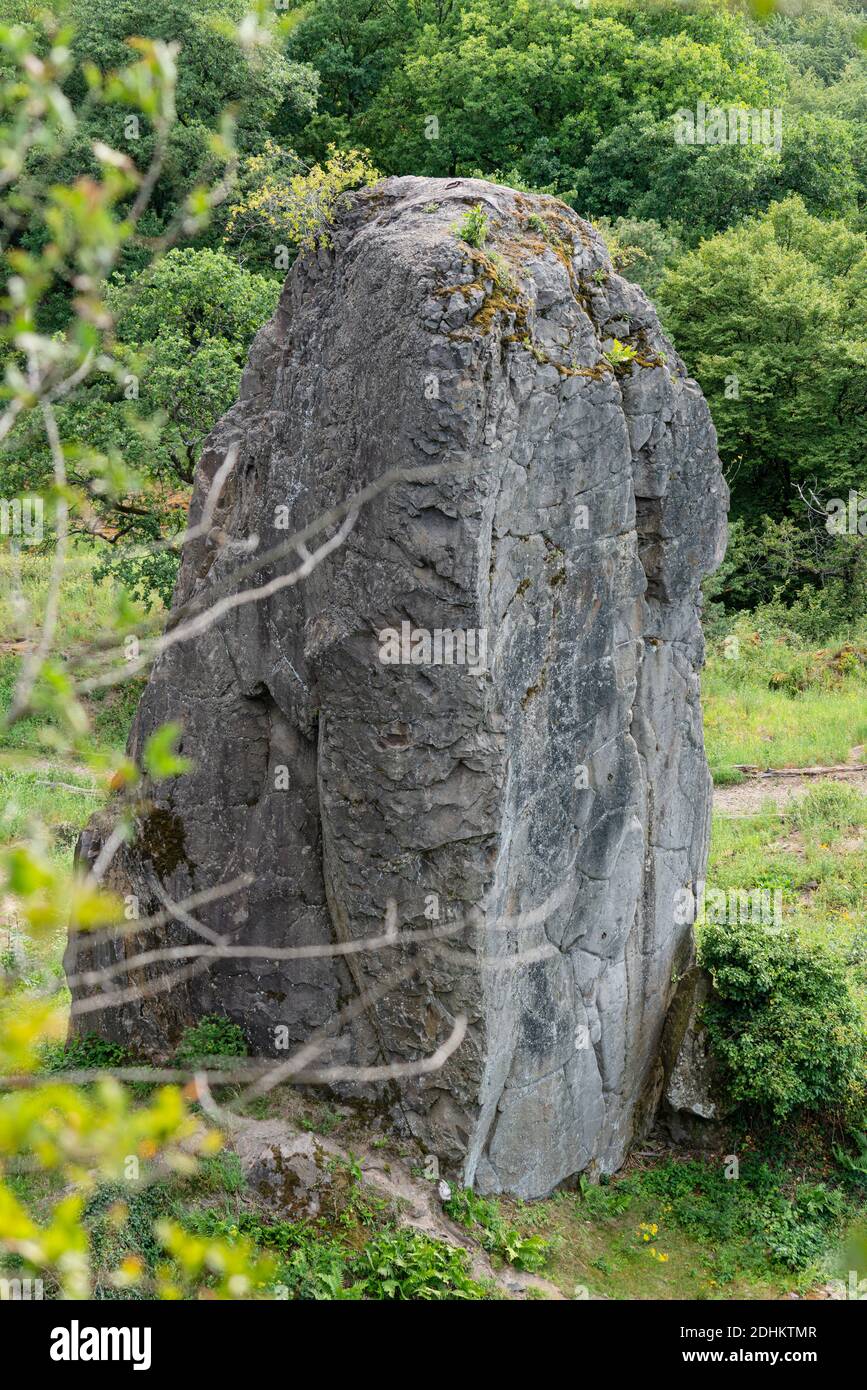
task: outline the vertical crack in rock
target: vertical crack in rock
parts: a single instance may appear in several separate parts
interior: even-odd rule
[[[275,317],[255,338],[237,404],[212,432],[199,465],[190,521],[199,518],[210,483],[233,443],[239,453],[208,533],[186,546],[173,611],[291,571],[296,555],[242,574],[241,567],[390,469],[440,465],[439,476],[394,485],[363,508],[349,539],[301,584],[230,612],[193,642],[174,645],[155,664],[130,736],[133,755],[161,722],[181,717],[192,773],[149,789],[136,840],[113,863],[113,885],[138,897],[142,914],[162,908],[152,875],[175,901],[249,872],[250,888],[202,908],[198,919],[232,944],[262,944],[262,959],[227,959],[170,989],[96,1015],[101,1031],[163,1054],[197,1015],[218,1010],[242,1024],[257,1052],[280,1061],[279,1029],[295,1044],[323,1030],[322,1064],[417,1063],[430,1054],[464,1015],[467,1038],[442,1069],[373,1091],[426,1150],[478,1189],[538,1197],[578,1170],[615,1170],[652,1107],[660,1037],[675,970],[691,957],[691,928],[675,922],[675,894],[703,875],[711,804],[699,705],[699,581],[722,558],[727,498],[708,409],[640,290],[614,275],[600,236],[561,203],[477,181],[395,178],[356,195],[335,230],[333,249],[302,257],[290,273]],[[353,941],[382,932],[390,900],[398,907],[396,945],[346,958],[281,962],[267,954],[280,946]],[[183,852],[156,859],[148,848],[155,817],[171,812],[183,830]],[[490,219],[486,245],[476,250],[455,237],[455,223],[477,202]],[[141,946],[141,936],[79,949],[79,965],[120,961]],[[111,822],[111,810],[83,834],[78,854],[92,860]],[[364,989],[377,992],[367,1012],[342,1029],[335,1016]],[[436,663],[439,642],[465,641],[464,661]],[[432,943],[400,938],[452,922],[455,934]],[[193,929],[176,922],[149,939],[184,943]],[[634,354],[615,367],[606,359],[615,338]]]

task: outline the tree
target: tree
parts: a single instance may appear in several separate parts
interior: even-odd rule
[[[759,42],[782,53],[786,60],[802,72],[810,72],[826,84],[834,84],[848,64],[862,53],[863,15],[858,9],[834,4],[832,0],[816,0],[799,12],[790,11],[774,13],[765,24],[755,26],[756,36]]]
[[[757,505],[780,517],[793,505],[793,484],[818,479],[827,494],[839,496],[865,483],[863,433],[867,393],[867,236],[849,231],[841,221],[825,222],[809,214],[800,198],[792,197],[772,206],[766,215],[708,240],[666,272],[658,293],[666,324],[709,399],[725,461],[739,466],[734,495],[735,505],[746,511]]]
[[[95,532],[109,549],[96,578],[109,574],[123,581],[130,595],[149,603],[155,593],[168,602],[176,570],[176,556],[163,552],[157,558],[140,548],[182,528],[196,461],[208,432],[236,398],[250,340],[275,309],[281,280],[249,273],[220,250],[173,249],[147,273],[108,286],[105,306],[114,315],[116,339],[113,364],[56,409],[59,427],[70,454],[68,481],[80,490],[79,518],[73,529]],[[46,486],[51,472],[51,453],[22,432],[4,467],[7,486],[34,489]]]
[[[689,245],[724,228],[770,202],[772,179],[778,160],[773,151],[760,144],[699,146],[675,143],[672,120],[658,120],[639,110],[601,135],[576,176],[575,206],[591,216],[624,217],[670,223]]]
[[[429,23],[421,29],[365,111],[349,122],[353,138],[370,148],[379,165],[390,172],[441,175],[515,168],[529,184],[549,183],[555,165],[563,187],[574,187],[575,176],[597,141],[637,108],[658,121],[702,98],[719,102],[736,101],[759,107],[773,104],[784,89],[784,69],[761,51],[735,16],[725,22],[737,43],[703,42],[686,34],[640,37],[629,26],[626,9],[584,10],[562,0],[541,4],[536,0],[473,0],[461,10],[460,21],[439,29]],[[430,116],[439,123],[433,135]]]
[[[651,296],[655,295],[665,268],[677,261],[683,251],[681,240],[673,229],[652,219],[644,220],[620,217],[610,221],[602,217],[596,221],[604,237],[615,268],[618,272],[639,285]]]
[[[330,245],[330,228],[336,213],[347,201],[346,195],[349,190],[378,181],[379,173],[362,152],[328,146],[325,159],[309,168],[293,153],[268,140],[261,153],[245,160],[241,167],[237,200],[231,207],[224,240],[226,245],[236,247],[239,259],[252,258],[256,264],[286,269],[299,250],[307,250]]]
[[[319,74],[322,111],[332,118],[351,118],[369,105],[382,83],[397,65],[405,48],[418,29],[419,10],[408,0],[320,0],[303,12],[288,38],[287,53],[290,60],[310,66]],[[284,113],[283,124],[277,128],[281,134],[300,134]],[[324,152],[324,146],[314,151],[318,158]],[[314,140],[319,132],[314,125]]]
[[[245,0],[69,0],[71,62],[61,90],[76,116],[75,129],[62,151],[33,150],[28,165],[33,178],[71,182],[81,174],[98,175],[98,162],[92,148],[97,140],[123,153],[139,171],[152,167],[160,137],[150,112],[126,110],[97,96],[90,86],[92,68],[106,74],[127,65],[138,35],[177,45],[180,56],[173,111],[156,170],[157,177],[139,233],[149,244],[136,240],[125,248],[121,264],[128,273],[145,266],[156,239],[166,234],[182,213],[187,196],[198,181],[213,181],[224,148],[217,134],[229,120],[232,144],[242,154],[256,150],[279,109],[307,120],[316,108],[318,77],[310,67],[288,61],[279,48],[274,21],[258,33],[256,42],[242,46],[233,35],[246,10]],[[218,242],[224,228],[220,210],[198,234],[207,243]],[[23,229],[21,244],[38,250],[43,228]],[[65,301],[54,306],[48,327],[60,328],[65,320]],[[33,32],[32,45],[46,44]]]
[[[69,19],[73,27],[71,46],[75,64],[64,89],[77,112],[87,103],[85,64],[94,63],[102,72],[121,67],[129,60],[129,39],[138,35],[179,44],[181,59],[175,96],[177,137],[182,138],[185,129],[204,133],[217,127],[227,109],[233,108],[241,150],[256,144],[282,101],[296,101],[300,112],[310,115],[315,107],[316,77],[307,69],[289,65],[276,42],[263,41],[245,49],[236,42],[237,26],[247,13],[244,0],[70,0]]]
[[[77,136],[76,119],[61,90],[73,63],[64,37],[49,14],[38,46],[24,26],[1,26],[0,168],[6,189],[2,221],[15,234],[25,222],[46,232],[30,251],[15,244],[4,256],[0,339],[6,354],[0,411],[0,443],[19,432],[19,460],[28,468],[26,452],[44,433],[51,461],[50,481],[39,497],[51,506],[53,527],[48,597],[1,722],[4,732],[34,708],[53,719],[54,747],[77,759],[87,758],[88,714],[67,672],[53,653],[60,590],[68,555],[70,522],[78,501],[67,472],[77,450],[62,434],[59,413],[97,370],[123,370],[110,354],[112,320],[105,303],[105,283],[144,214],[174,118],[175,49],[160,40],[140,42],[139,57],[107,82],[91,73],[94,93],[150,117],[157,136],[153,161],[141,171],[116,149],[96,144],[96,174],[63,185],[39,181],[27,165],[28,150],[62,161]],[[199,1158],[220,1148],[221,1136],[197,1116],[179,1086],[154,1087],[145,1102],[104,1072],[89,1089],[41,1072],[45,1045],[63,1031],[65,1010],[53,984],[29,986],[13,953],[4,952],[0,980],[0,1246],[4,1273],[40,1277],[61,1297],[88,1297],[92,1287],[93,1231],[85,1207],[102,1185],[126,1178],[136,1194],[171,1173],[195,1173]],[[123,920],[123,904],[102,887],[99,874],[79,875],[50,852],[51,834],[42,822],[3,851],[3,893],[22,917],[30,942],[41,942],[69,922],[74,931],[106,928]],[[253,1296],[273,1278],[273,1262],[259,1260],[248,1242],[193,1239],[171,1220],[151,1232],[165,1259],[152,1278],[133,1254],[119,1259],[108,1275],[114,1290],[146,1287],[158,1297],[194,1296],[205,1284],[216,1298]],[[75,287],[66,334],[49,337],[39,331],[41,301],[58,279]],[[180,762],[172,753],[173,729],[157,730],[142,764],[155,779],[176,773]],[[117,785],[138,786],[142,771],[125,758],[116,759]],[[37,1196],[21,1187],[22,1161],[45,1180]],[[206,217],[211,191],[204,186],[196,193],[193,229]]]
[[[781,150],[762,143],[698,145],[675,142],[671,120],[658,120],[639,110],[601,136],[576,176],[575,206],[591,215],[672,222],[689,245],[722,230],[794,192],[801,196],[809,210],[821,216],[841,217],[856,210],[862,186],[854,162],[854,133],[850,124],[827,116],[801,116],[784,121]]]
[[[714,591],[743,603],[776,598],[807,605],[804,617],[818,633],[818,615],[809,615],[809,588],[825,590],[825,607],[837,623],[857,619],[864,609],[865,543],[861,535],[835,538],[815,521],[805,500],[815,496],[817,505],[867,490],[864,444],[867,409],[867,238],[839,221],[826,222],[809,214],[797,197],[773,205],[765,215],[704,242],[665,271],[657,295],[665,323],[708,398],[732,484],[733,515],[745,524]]]

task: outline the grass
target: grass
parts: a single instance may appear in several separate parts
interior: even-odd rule
[[[867,744],[867,633],[817,650],[778,630],[755,631],[745,621],[738,624],[732,637],[709,645],[707,666],[701,679],[706,751],[713,778],[718,785],[739,780],[736,764],[770,768],[841,764],[849,761],[853,749]]]
[[[59,617],[53,654],[61,662],[98,638],[116,637],[119,650],[122,640],[115,627],[116,589],[109,582],[95,583],[92,577],[95,560],[92,550],[74,550],[65,570],[60,597]],[[13,605],[13,572],[10,555],[0,553],[0,716],[8,708],[21,659],[19,641],[31,635],[29,624],[40,620],[49,582],[50,558],[40,555],[26,557],[22,569],[22,587],[27,611],[23,617]],[[84,745],[87,752],[108,754],[123,746],[144,683],[139,678],[94,694],[86,704],[92,727]],[[40,758],[51,757],[51,718],[31,717],[20,720],[2,736],[2,750],[23,752]],[[66,760],[54,759],[58,767],[66,766]],[[16,761],[6,757],[5,764]]]
[[[107,581],[97,585],[92,578],[97,558],[92,550],[83,547],[72,551],[64,571],[57,633],[60,652],[69,651],[75,646],[89,642],[99,633],[110,631],[115,610],[115,587]],[[22,555],[21,574],[21,587],[27,610],[23,616],[19,615],[13,602],[13,581],[15,573],[10,554],[0,551],[0,631],[5,642],[19,640],[28,636],[28,622],[40,618],[50,576],[51,558],[43,554]]]
[[[253,1240],[258,1249],[276,1254],[280,1260],[274,1284],[280,1296],[308,1300],[425,1301],[479,1301],[495,1297],[493,1288],[471,1277],[467,1251],[413,1229],[400,1226],[369,1207],[360,1218],[351,1217],[335,1227],[327,1221],[274,1221],[249,1211],[227,1219],[210,1210],[185,1215],[186,1227],[195,1233],[232,1239],[245,1236]]]
[[[479,202],[473,208],[467,211],[453,229],[455,235],[473,248],[479,249],[484,245],[488,235],[489,227],[489,220]]]
[[[864,1194],[825,1182],[815,1173],[800,1182],[786,1164],[748,1155],[741,1163],[738,1180],[725,1179],[725,1161],[721,1155],[707,1158],[667,1159],[652,1166],[636,1167],[598,1187],[582,1181],[580,1192],[561,1192],[530,1207],[512,1203],[509,1218],[519,1229],[544,1235],[552,1249],[547,1274],[567,1297],[685,1300],[775,1299],[839,1275],[847,1225],[862,1222]]]
[[[129,1253],[140,1256],[151,1271],[162,1257],[151,1235],[154,1221],[167,1216],[179,1222],[193,1235],[222,1238],[231,1243],[245,1238],[278,1260],[271,1295],[308,1300],[425,1301],[482,1300],[496,1296],[493,1287],[471,1276],[467,1251],[397,1223],[397,1214],[386,1201],[367,1191],[350,1173],[334,1189],[334,1202],[320,1218],[285,1221],[258,1207],[254,1195],[249,1192],[236,1157],[229,1152],[206,1161],[198,1177],[185,1183],[161,1184],[130,1196],[114,1188],[104,1188],[90,1204],[95,1223],[97,1256],[107,1271]],[[123,1196],[126,1221],[112,1226],[103,1216]],[[98,1287],[111,1288],[104,1277]]]
[[[749,688],[731,691],[711,675],[705,682],[704,712],[706,745],[711,774],[718,785],[739,780],[735,767],[739,763],[763,768],[825,766],[848,762],[852,748],[867,743],[867,719],[864,690],[854,690],[831,697],[825,692],[810,692],[794,699],[777,693]]]
[[[867,1014],[867,872],[865,868],[865,828],[867,824],[867,797],[850,787],[821,783],[779,813],[771,801],[756,815],[742,818],[715,816],[707,874],[708,887],[722,890],[764,888],[782,891],[783,925],[793,926],[806,942],[825,944],[838,952],[846,962],[853,988]]]
[[[119,1289],[111,1274],[132,1255],[152,1274],[167,1258],[153,1231],[164,1218],[180,1223],[190,1234],[226,1239],[230,1244],[245,1238],[278,1261],[270,1296],[308,1300],[424,1301],[483,1300],[499,1296],[494,1286],[473,1278],[466,1250],[397,1223],[398,1214],[389,1203],[366,1190],[351,1174],[334,1187],[334,1201],[325,1214],[314,1220],[281,1221],[257,1205],[255,1194],[249,1191],[237,1157],[229,1151],[203,1161],[195,1178],[172,1178],[139,1187],[116,1183],[103,1183],[88,1197],[85,1214],[94,1266],[94,1297],[98,1299],[138,1299],[144,1295],[136,1286]],[[58,1196],[57,1184],[39,1173],[12,1176],[10,1182],[16,1197],[45,1217]]]
[[[554,1248],[547,1275],[568,1298],[601,1297],[612,1299],[757,1299],[781,1297],[793,1284],[785,1275],[760,1277],[741,1268],[731,1248],[713,1247],[675,1227],[659,1200],[623,1193],[629,1204],[622,1210],[589,1208],[573,1194],[559,1194],[537,1205],[531,1216],[533,1230],[544,1234]],[[528,1214],[517,1213],[514,1218],[519,1227]],[[656,1227],[652,1245],[642,1239]]]
[[[867,631],[823,649],[814,649],[783,630],[765,625],[759,632],[745,618],[736,624],[733,637],[710,643],[702,686],[706,749],[716,782],[737,780],[736,763],[772,767],[845,763],[854,747],[867,743]],[[116,594],[113,584],[93,582],[94,552],[81,548],[74,551],[64,576],[56,648],[61,659],[95,638],[115,635]],[[111,752],[123,746],[143,683],[132,681],[94,696],[87,705],[91,721],[90,744],[94,751]],[[0,713],[8,704],[21,655],[9,647],[26,634],[24,622],[13,607],[11,557],[0,554]],[[21,720],[3,739],[3,748],[51,757],[45,738],[45,720]],[[49,557],[25,556],[22,588],[31,614],[38,616],[48,586]]]
[[[0,814],[0,843],[9,843],[24,835],[29,820],[36,818],[49,827],[54,837],[53,844],[55,854],[65,859],[71,851],[78,834],[92,812],[101,805],[103,792],[84,770],[69,769],[46,762],[44,768],[31,771],[21,771],[0,765],[0,802],[3,808]]]
[[[542,1270],[547,1262],[549,1251],[549,1243],[537,1235],[523,1235],[504,1220],[499,1205],[494,1199],[476,1196],[471,1189],[456,1190],[445,1204],[445,1210],[450,1217],[474,1235],[484,1249],[494,1257],[519,1269],[534,1273]]]
[[[93,695],[85,704],[90,725],[77,758],[56,750],[52,717],[39,715],[21,719],[0,737],[0,847],[25,837],[33,826],[48,828],[52,858],[68,861],[80,831],[106,798],[103,770],[124,747],[143,684],[139,679]],[[93,582],[94,553],[80,549],[73,552],[64,574],[54,652],[61,663],[87,642],[114,634],[115,594],[112,584]],[[22,617],[13,603],[13,571],[10,555],[0,553],[0,717],[8,709],[21,661],[20,640],[29,635],[28,623],[40,617],[49,579],[50,558],[40,555],[23,557],[22,588],[29,614]]]

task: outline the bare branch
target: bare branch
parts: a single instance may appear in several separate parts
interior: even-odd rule
[[[396,903],[387,910],[385,933],[324,945],[278,947],[268,943],[235,946],[227,945],[223,937],[192,918],[170,899],[160,885],[159,895],[174,919],[181,920],[213,943],[210,947],[193,943],[169,947],[158,947],[96,970],[83,972],[66,980],[70,988],[79,985],[94,987],[118,975],[158,963],[182,960],[261,959],[287,961],[345,957],[376,952],[381,950],[440,943],[467,930],[503,933],[528,930],[544,922],[566,899],[570,886],[565,883],[536,908],[523,913],[503,916],[491,921],[484,919],[483,908],[464,916],[451,919],[436,927],[397,931]],[[477,965],[498,970],[512,968],[557,954],[557,947],[549,942],[526,951],[505,956],[484,956],[477,958]],[[438,946],[452,960],[463,964],[465,957]]]
[[[179,912],[193,910],[232,895],[251,885],[254,880],[252,874],[244,874],[223,884],[190,896],[179,903],[169,901],[171,910],[144,918],[116,923],[102,928],[78,932],[79,937],[89,945],[128,934],[133,934],[159,928],[177,919]]]
[[[89,872],[88,877],[93,883],[100,884],[118,850],[125,841],[126,837],[126,827],[121,823],[115,827],[108,839],[103,846],[97,858]]]
[[[70,1016],[79,1016],[101,1011],[167,992],[203,973],[209,968],[209,960],[203,960],[170,974],[164,974],[152,980],[114,992],[110,995],[96,995],[73,1001],[70,1007]]]
[[[184,624],[172,628],[148,648],[147,654],[134,661],[127,663],[125,669],[103,675],[81,683],[78,688],[83,694],[118,684],[134,676],[170,647],[199,636],[223,617],[228,612],[250,603],[258,602],[285,588],[296,585],[308,576],[324,559],[341,545],[353,527],[357,518],[357,511],[353,510],[347,516],[336,534],[303,560],[300,566],[288,574],[280,576],[257,588],[237,592],[220,600],[203,613]]]
[[[303,547],[322,531],[355,513],[384,492],[401,483],[423,484],[449,474],[458,476],[471,471],[476,466],[471,460],[455,461],[449,463],[396,468],[387,471],[373,482],[320,514],[304,527],[210,585],[204,593],[199,593],[169,614],[169,623],[174,627],[186,619],[204,612],[213,600],[228,592],[245,579],[256,575],[294,554],[301,556]],[[69,662],[70,669],[77,669],[99,652],[116,651],[117,643],[113,637],[93,643]],[[141,620],[133,630],[140,634],[164,620],[162,615],[157,613]]]
[[[90,1068],[71,1069],[63,1074],[65,1082],[76,1085],[93,1083],[110,1075],[118,1081],[134,1083],[157,1083],[180,1084],[193,1081],[199,1091],[203,1082],[209,1088],[216,1085],[233,1085],[252,1076],[272,1070],[269,1063],[256,1060],[237,1059],[237,1064],[226,1070],[203,1070],[165,1067]],[[424,1075],[439,1069],[464,1040],[468,1025],[465,1015],[458,1015],[447,1038],[431,1055],[413,1062],[391,1063],[365,1067],[337,1066],[295,1073],[281,1077],[281,1084],[305,1085],[360,1081],[370,1082]],[[46,1084],[45,1077],[31,1072],[0,1077],[0,1092],[36,1088]],[[221,1124],[224,1115],[218,1111]]]
[[[20,718],[28,706],[34,685],[51,649],[58,617],[60,590],[63,578],[68,544],[68,504],[65,497],[66,475],[65,458],[53,409],[49,401],[43,400],[40,404],[52,456],[56,493],[56,540],[48,591],[43,613],[42,630],[36,646],[24,659],[14,691],[10,707],[0,727],[8,729]]]

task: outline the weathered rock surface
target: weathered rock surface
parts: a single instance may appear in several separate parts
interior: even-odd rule
[[[318,1218],[333,1185],[333,1170],[321,1145],[309,1134],[291,1134],[278,1142],[267,1144],[248,1166],[246,1177],[252,1189],[277,1210],[283,1219]]]
[[[718,1141],[725,1112],[721,1072],[711,1052],[708,1034],[702,1019],[702,1009],[712,993],[712,982],[706,971],[693,964],[680,981],[666,1018],[660,1051],[659,1065],[662,1077],[662,1092],[657,1128],[675,1142],[687,1142],[694,1146],[713,1145]]]
[[[116,856],[111,880],[150,913],[249,872],[251,885],[193,914],[232,945],[261,945],[261,958],[224,958],[192,977],[181,961],[134,972],[134,982],[175,970],[176,986],[98,1014],[99,1030],[160,1053],[201,1013],[224,1012],[243,1025],[257,1052],[285,1061],[284,1043],[328,1036],[315,1065],[420,1063],[467,1017],[467,1037],[441,1069],[387,1083],[376,1094],[446,1170],[481,1189],[535,1197],[581,1169],[616,1170],[645,1112],[673,979],[691,960],[691,926],[676,921],[675,894],[703,877],[711,803],[699,708],[699,582],[723,554],[726,500],[708,408],[640,291],[614,274],[599,234],[558,202],[471,180],[394,179],[355,196],[327,249],[294,265],[275,317],[254,340],[238,403],[212,432],[199,467],[191,523],[231,445],[239,452],[207,536],[187,544],[173,610],[266,582],[297,567],[297,554],[250,571],[250,561],[390,469],[440,466],[440,475],[392,486],[364,506],[348,539],[300,584],[229,611],[193,641],[172,646],[156,661],[131,734],[132,755],[164,720],[182,718],[191,773],[150,789],[136,842]],[[468,664],[432,664],[419,638],[410,663],[384,664],[380,633],[418,630],[470,634]],[[382,931],[390,899],[396,904],[396,945],[342,958],[274,959],[276,948],[352,942]],[[487,245],[476,251],[454,236],[455,223],[479,201],[490,219]],[[142,944],[129,937],[88,953],[97,964],[123,960]],[[180,921],[146,938],[178,945],[199,938]],[[85,831],[80,852],[92,860],[106,832],[106,820]],[[366,989],[376,995],[347,1025],[336,1016]],[[449,939],[401,941],[454,922]]]

